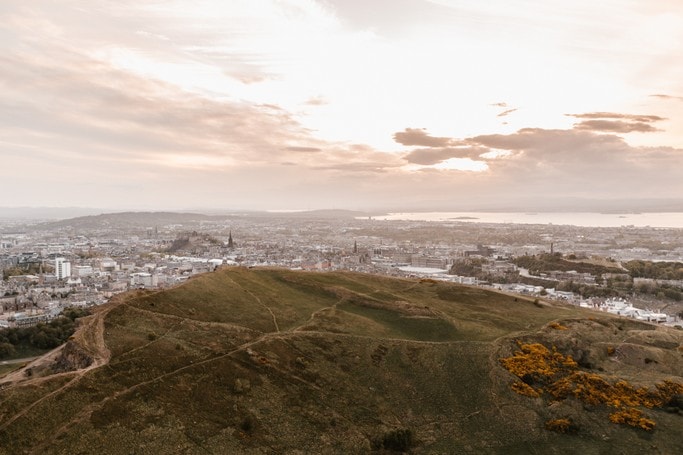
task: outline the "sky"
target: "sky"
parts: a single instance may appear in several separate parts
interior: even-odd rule
[[[0,206],[65,207],[154,210],[203,208],[244,210],[359,209],[445,210],[554,208],[569,204],[578,209],[635,201],[683,200],[683,4],[676,0],[267,0],[1,0],[0,11]]]

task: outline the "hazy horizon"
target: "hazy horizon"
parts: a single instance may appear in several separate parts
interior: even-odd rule
[[[34,1],[6,0],[0,6],[0,85],[0,148],[4,192],[0,207],[98,207],[105,211],[138,210],[293,210],[338,209],[363,210],[683,210],[683,7],[671,0],[621,2],[502,0],[483,2],[471,0],[201,0],[109,1],[98,0]]]
[[[132,213],[160,213],[181,214],[192,213],[200,215],[218,216],[271,214],[283,216],[310,213],[319,213],[326,216],[371,216],[378,219],[399,220],[448,221],[463,215],[467,218],[470,214],[478,217],[473,222],[552,224],[569,224],[600,227],[633,224],[633,217],[628,221],[615,218],[627,218],[621,215],[637,216],[642,219],[634,224],[641,226],[676,227],[683,228],[683,206],[662,205],[659,210],[641,210],[613,205],[605,208],[585,209],[560,208],[556,209],[527,209],[519,207],[445,209],[440,210],[413,208],[379,208],[363,210],[340,208],[310,209],[265,209],[209,208],[203,207],[142,209],[128,208],[112,209],[92,207],[0,207],[0,220],[64,220],[92,216]],[[664,224],[658,224],[657,221],[668,221]],[[533,215],[540,215],[535,220]],[[596,223],[599,217],[604,218]]]

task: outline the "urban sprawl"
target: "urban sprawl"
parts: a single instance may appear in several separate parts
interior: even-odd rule
[[[135,289],[162,289],[177,285],[195,275],[230,266],[257,267],[265,266],[314,271],[344,270],[407,277],[419,277],[487,287],[542,299],[554,299],[652,322],[681,325],[683,280],[677,274],[647,277],[623,266],[633,260],[649,263],[683,263],[683,229],[621,227],[617,228],[591,228],[571,226],[478,223],[474,220],[456,220],[445,222],[375,220],[370,216],[326,216],[311,214],[238,214],[223,216],[143,213],[102,215],[55,222],[0,220],[0,270],[4,275],[0,287],[0,328],[29,326],[54,319],[64,308],[102,305],[116,294]],[[596,270],[531,270],[521,258],[559,258],[568,263],[600,265]]]

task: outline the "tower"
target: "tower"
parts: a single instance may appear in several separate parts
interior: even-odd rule
[[[71,263],[62,257],[57,257],[59,258],[55,258],[55,274],[58,279],[63,279],[71,277]]]
[[[356,254],[358,253],[357,241],[354,240],[354,242],[353,253]]]
[[[234,248],[233,237],[232,239],[231,230],[229,233],[228,243],[227,247],[231,249]]]

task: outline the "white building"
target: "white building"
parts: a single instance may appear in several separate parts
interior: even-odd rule
[[[118,270],[118,265],[116,261],[110,258],[105,258],[101,260],[100,265],[100,270],[104,272],[112,272]]]
[[[71,277],[71,263],[62,257],[55,258],[55,274],[58,279],[63,279]]]
[[[88,277],[93,275],[94,271],[92,266],[86,265],[77,265],[73,267],[74,271],[74,275],[77,277]]]
[[[130,286],[138,288],[144,287],[145,288],[156,287],[158,284],[158,277],[152,274],[144,272],[137,272],[130,275]]]

